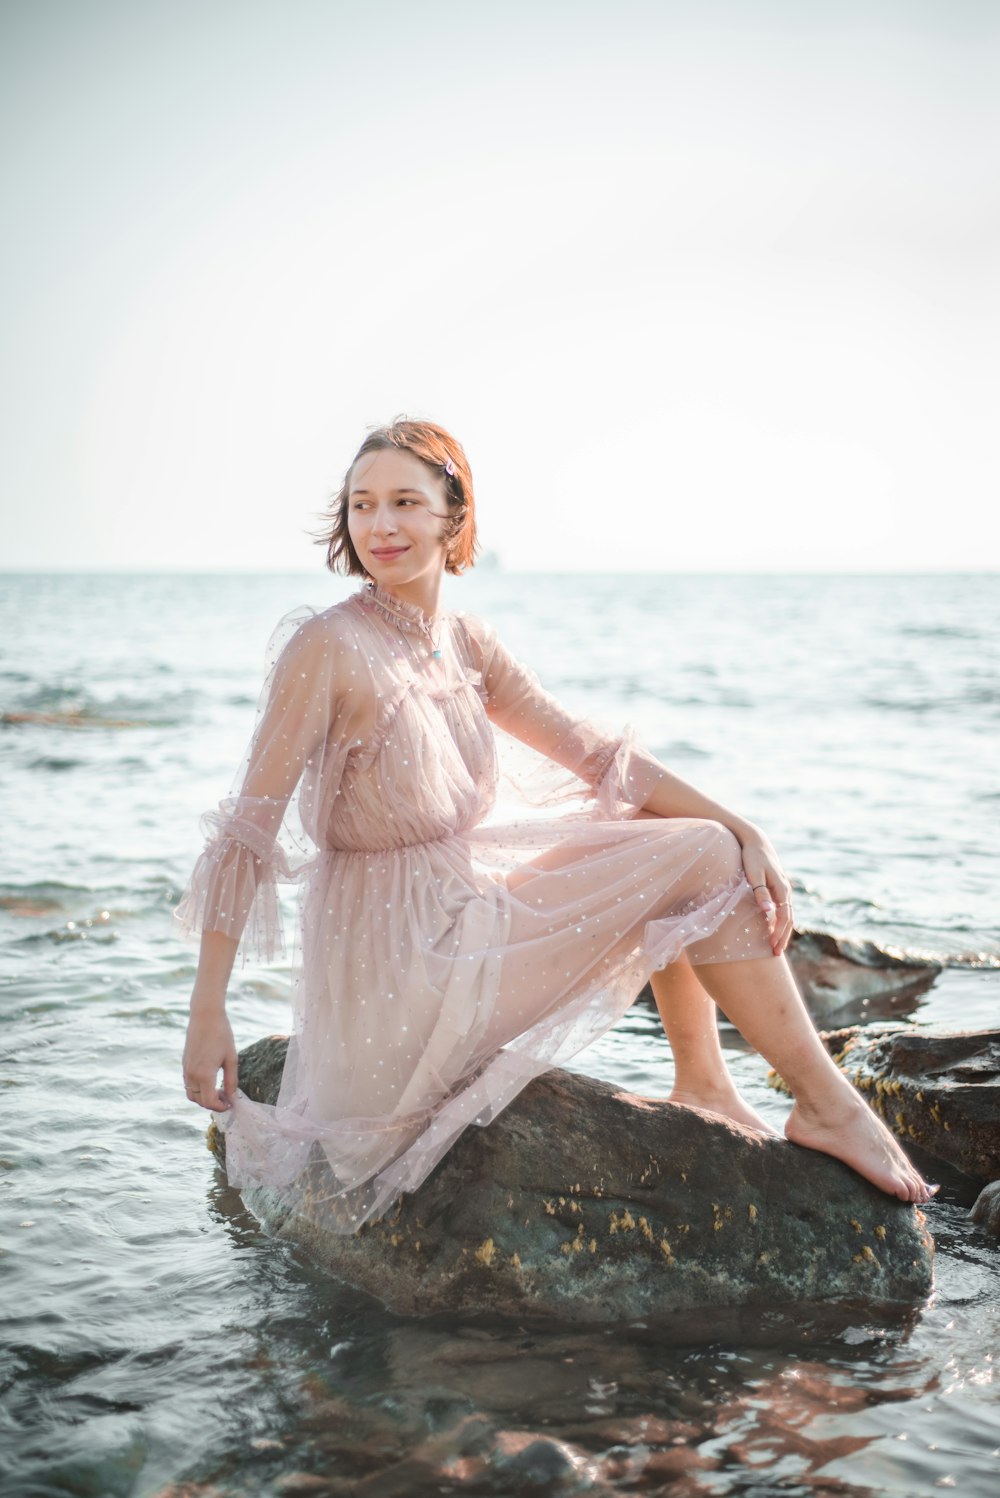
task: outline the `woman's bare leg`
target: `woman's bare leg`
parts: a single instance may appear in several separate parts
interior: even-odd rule
[[[934,1193],[907,1158],[900,1145],[834,1063],[819,1038],[801,998],[784,956],[740,961],[699,964],[693,971],[726,1016],[781,1075],[796,1100],[785,1126],[785,1135],[794,1143],[829,1154],[843,1161],[888,1194],[913,1202],[926,1202]]]
[[[676,1079],[669,1101],[720,1114],[744,1126],[770,1133],[774,1131],[740,1094],[727,1067],[719,1039],[716,1004],[706,991],[688,960],[683,957],[652,975],[651,984],[658,1011],[673,1053]]]

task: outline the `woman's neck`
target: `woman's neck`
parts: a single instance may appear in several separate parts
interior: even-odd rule
[[[385,583],[374,580],[383,593],[417,608],[430,620],[440,613],[440,600],[443,572],[432,576],[416,578],[404,583]]]

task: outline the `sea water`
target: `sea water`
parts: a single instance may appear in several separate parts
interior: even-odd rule
[[[966,1217],[975,1189],[950,1171],[929,1217],[937,1245],[935,1294],[903,1325],[862,1318],[835,1333],[761,1317],[730,1338],[682,1348],[634,1332],[540,1332],[464,1321],[431,1325],[395,1316],[315,1270],[295,1248],[266,1236],[205,1150],[206,1114],[185,1100],[179,1064],[196,953],[180,939],[170,915],[200,847],[196,818],[226,793],[253,723],[267,638],[280,614],[305,602],[323,609],[356,585],[315,574],[8,574],[0,578],[0,753],[4,813],[0,859],[0,1013],[3,1022],[0,1493],[14,1495],[153,1495],[172,1482],[223,1494],[306,1493],[310,1473],[379,1494],[522,1490],[462,1486],[462,1464],[450,1458],[472,1419],[515,1445],[533,1432],[563,1443],[563,1491],[654,1492],[681,1473],[685,1493],[996,1493],[1000,1468],[1000,1414],[992,1372],[1000,1335],[1000,1248]],[[674,771],[766,829],[794,883],[796,924],[939,959],[946,968],[913,1016],[966,1029],[1000,1024],[1000,944],[996,908],[1000,852],[1000,589],[994,576],[542,576],[493,571],[448,581],[446,605],[482,613],[568,707],[617,727],[628,721]],[[670,1091],[670,1054],[653,1014],[639,1005],[575,1066],[653,1096]],[[236,969],[228,1003],[238,1045],[289,1027],[288,967]],[[767,1089],[765,1065],[724,1031],[731,1064],[753,1104],[778,1124],[788,1104]]]

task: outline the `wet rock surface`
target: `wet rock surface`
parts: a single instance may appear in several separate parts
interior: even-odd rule
[[[1000,1238],[1000,1179],[997,1179],[981,1191],[971,1211],[970,1215],[973,1221]]]
[[[944,969],[941,963],[908,955],[903,958],[870,942],[838,938],[826,932],[795,931],[786,954],[808,1011],[818,1025],[908,1016],[915,1007],[915,1000],[932,987]],[[640,997],[651,1007],[656,1007],[651,988],[647,984]]]
[[[992,1181],[1000,1177],[1000,1030],[938,1032],[906,1026],[875,1025],[866,1027],[855,1026],[823,1033],[823,1039],[834,1058],[897,1136],[978,1181]]]
[[[250,1205],[274,1233],[302,1244],[316,1262],[397,1312],[424,1315],[455,1312],[601,1325],[631,1320],[665,1323],[684,1335],[705,1309],[844,1304],[901,1307],[923,1298],[931,1286],[932,1248],[921,1211],[886,1196],[839,1162],[693,1109],[634,1096],[603,1082],[554,1069],[529,1085],[489,1128],[469,1128],[417,1193],[405,1197],[385,1218],[350,1237],[321,1232],[285,1210],[266,1192],[245,1193]],[[287,1040],[273,1036],[239,1053],[239,1084],[249,1096],[268,1103],[276,1098]],[[208,1143],[224,1164],[224,1136],[212,1126]]]
[[[943,970],[941,963],[908,956],[902,959],[871,942],[842,939],[825,932],[795,931],[787,953],[798,987],[811,1014],[822,1025],[835,1016],[860,1017],[864,1011],[886,1017],[911,1007],[912,1000],[929,989]]]

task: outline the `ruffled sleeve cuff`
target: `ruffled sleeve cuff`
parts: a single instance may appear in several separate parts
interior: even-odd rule
[[[595,815],[602,820],[625,820],[643,807],[667,771],[638,740],[631,725],[627,725],[621,737],[610,744],[602,756],[602,760],[591,783],[595,804]]]
[[[245,964],[247,958],[268,962],[285,956],[284,932],[277,887],[278,878],[288,881],[292,875],[285,854],[257,826],[211,812],[201,819],[202,829],[210,839],[196,863],[186,889],[173,914],[185,935],[192,939],[207,931],[219,931],[239,941],[237,953]],[[218,833],[224,824],[226,833]]]

